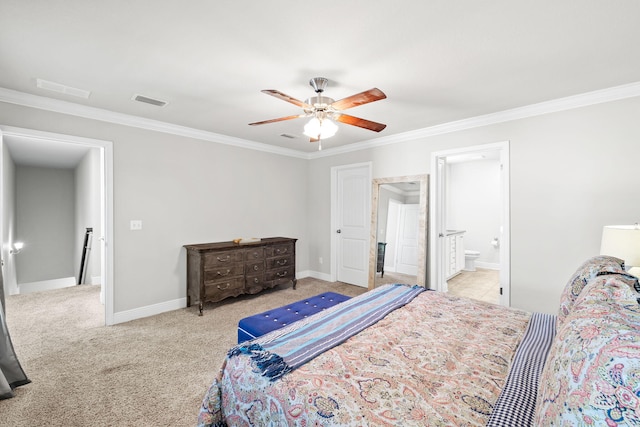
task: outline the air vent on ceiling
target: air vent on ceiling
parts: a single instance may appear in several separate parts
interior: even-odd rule
[[[162,107],[166,106],[169,103],[166,101],[160,100],[141,95],[137,94],[135,94],[132,98],[132,100],[149,104],[157,106]]]
[[[85,90],[72,87],[58,83],[45,80],[41,79],[36,79],[36,83],[37,87],[43,89],[77,97],[88,99],[91,93],[90,91]]]
[[[297,137],[297,136],[289,134],[284,133],[279,136],[281,136],[285,138],[292,139],[298,138]]]

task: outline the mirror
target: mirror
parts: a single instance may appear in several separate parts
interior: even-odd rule
[[[422,286],[426,285],[427,239],[427,225],[428,175],[412,175],[386,178],[377,178],[372,180],[372,218],[371,225],[368,288],[372,289],[385,283],[408,283]]]

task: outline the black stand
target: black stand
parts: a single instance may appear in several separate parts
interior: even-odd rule
[[[92,238],[93,228],[86,228],[86,231],[84,239],[80,270],[78,281],[78,285],[82,284],[84,280],[84,277],[86,273],[86,262],[91,249],[91,242]]]

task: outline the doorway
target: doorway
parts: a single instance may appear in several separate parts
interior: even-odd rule
[[[451,170],[450,165],[455,162],[480,160],[494,158],[496,162],[498,181],[495,185],[496,199],[497,224],[491,238],[486,238],[486,244],[491,245],[499,255],[498,268],[499,284],[496,288],[496,299],[501,305],[510,306],[510,253],[509,186],[509,141],[431,153],[431,164],[433,175],[431,191],[431,202],[430,243],[432,249],[430,259],[431,270],[430,279],[430,288],[447,293],[448,289],[447,279],[452,278],[452,274],[463,273],[466,268],[464,250],[452,256],[451,236],[458,236],[458,242],[463,241],[464,230],[451,229],[450,224],[451,195],[453,183],[449,175]],[[452,270],[451,258],[458,258],[456,270]]]
[[[73,136],[5,126],[0,126],[0,159],[3,165],[9,160],[3,157],[8,152],[7,141],[11,141],[21,148],[30,156],[44,158],[63,157],[71,152],[94,149],[99,153],[99,173],[100,201],[100,228],[102,232],[100,236],[96,236],[94,246],[100,243],[100,273],[101,299],[104,303],[105,313],[104,324],[109,325],[113,324],[113,179],[113,155],[112,142]],[[3,244],[3,260],[12,261],[6,255],[5,246],[13,243],[6,239],[15,239],[11,231],[14,226],[8,223],[13,220],[13,214],[9,215],[7,203],[3,203],[0,207],[0,222],[4,231],[1,236]],[[0,185],[0,200],[5,201],[7,196],[7,185]],[[15,274],[15,265],[12,270]],[[9,177],[10,181],[15,178]]]

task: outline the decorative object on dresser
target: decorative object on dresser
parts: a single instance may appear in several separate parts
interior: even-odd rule
[[[245,294],[254,294],[266,289],[292,281],[294,290],[297,282],[295,272],[295,244],[298,239],[279,237],[252,239],[247,243],[238,243],[234,241],[184,245],[187,251],[187,307],[191,306],[192,301],[199,303],[199,315],[202,315],[204,302],[217,302],[229,297],[234,297]]]

